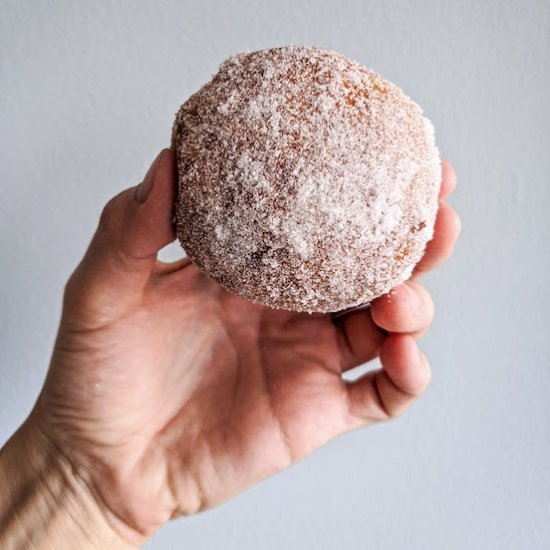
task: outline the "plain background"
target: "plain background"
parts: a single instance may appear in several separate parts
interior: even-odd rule
[[[156,152],[168,144],[173,117],[180,104],[213,74],[228,54],[291,43],[321,46],[340,51],[385,75],[417,100],[434,123],[441,152],[455,164],[461,181],[452,201],[463,218],[463,233],[452,260],[426,280],[436,302],[436,321],[422,344],[434,368],[433,382],[426,396],[400,420],[340,437],[307,460],[212,511],[170,523],[153,538],[146,548],[245,549],[550,549],[550,355],[549,351],[550,149],[550,3],[543,1],[276,1],[173,1],[155,2],[5,2],[0,2],[0,177],[0,308],[0,439],[5,440],[30,411],[45,375],[59,316],[63,284],[84,251],[104,203],[119,190],[139,182]]]

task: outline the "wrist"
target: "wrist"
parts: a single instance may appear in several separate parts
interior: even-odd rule
[[[109,517],[95,497],[85,481],[64,456],[33,424],[30,419],[8,441],[0,453],[0,547],[5,548],[109,548],[137,548],[142,541],[133,540],[129,532],[127,538],[114,527],[115,518]]]

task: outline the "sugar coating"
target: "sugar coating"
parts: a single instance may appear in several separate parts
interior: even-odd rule
[[[372,301],[409,277],[433,234],[440,180],[440,161],[431,124],[422,114],[421,108],[392,83],[341,54],[316,48],[293,46],[242,54],[226,59],[213,79],[187,100],[176,115],[172,139],[178,162],[179,186],[175,212],[177,235],[184,249],[203,271],[229,290],[252,301],[272,307],[309,312],[334,312]]]

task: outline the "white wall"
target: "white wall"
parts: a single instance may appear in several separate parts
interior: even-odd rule
[[[159,532],[147,548],[246,549],[537,549],[550,548],[550,385],[549,321],[550,161],[550,4],[545,1],[263,1],[180,1],[56,2],[0,0],[0,316],[0,436],[4,441],[29,411],[45,375],[59,314],[62,286],[89,241],[103,203],[121,189],[138,182],[156,151],[169,142],[172,118],[179,105],[208,78],[226,56],[239,51],[295,43],[318,45],[343,52],[395,81],[423,106],[434,123],[442,153],[456,164],[461,184],[452,201],[462,215],[464,230],[453,260],[427,280],[436,302],[438,316],[423,345],[435,368],[432,388],[407,416],[396,422],[343,436],[296,467],[256,487],[222,507],[193,518],[180,519]]]

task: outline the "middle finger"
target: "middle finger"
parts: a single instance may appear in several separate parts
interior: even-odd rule
[[[420,333],[425,331],[432,322],[434,314],[434,307],[433,302],[427,290],[419,283],[412,281],[408,281],[396,287],[387,294],[380,297],[373,301],[370,306],[372,318],[375,324],[389,332],[398,333]]]

